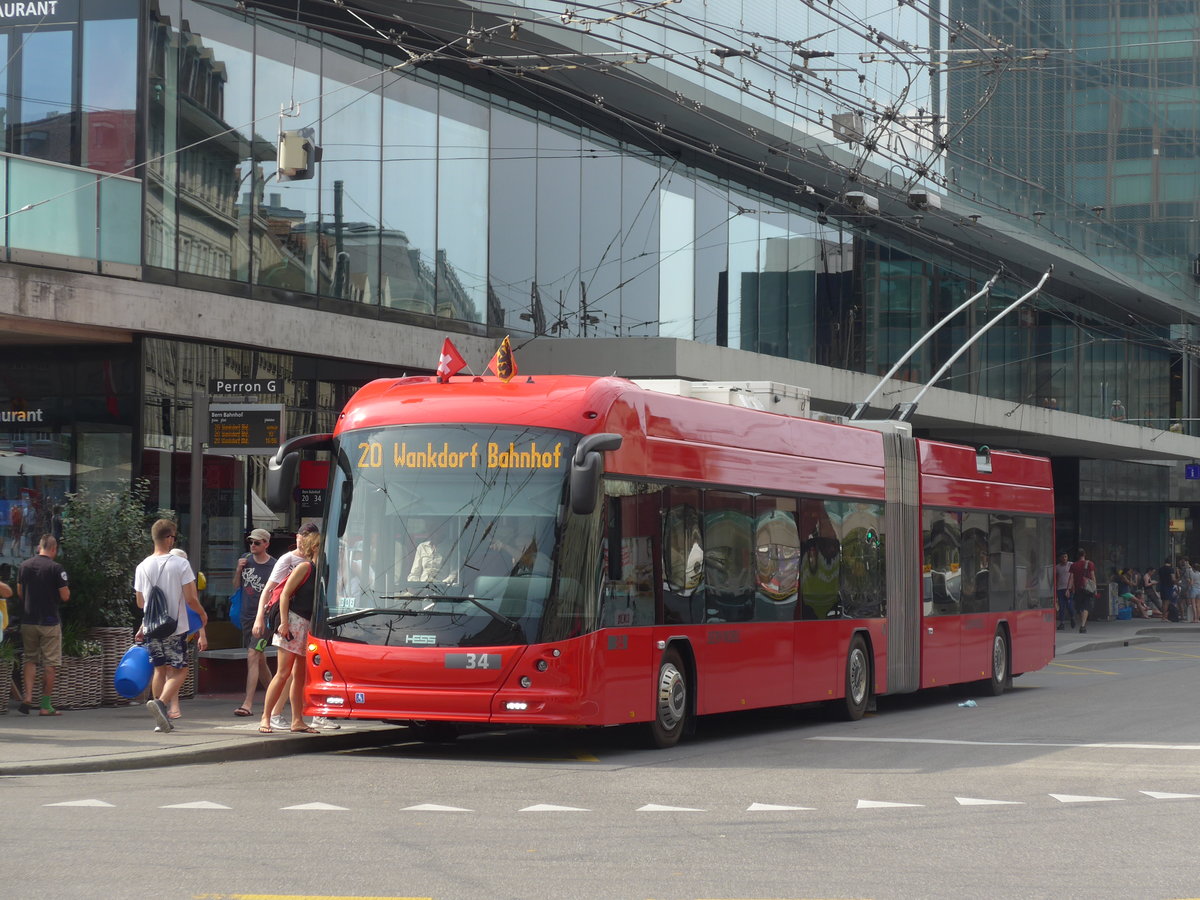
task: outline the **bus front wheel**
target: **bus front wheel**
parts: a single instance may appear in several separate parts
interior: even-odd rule
[[[655,718],[649,725],[649,735],[652,745],[658,748],[668,748],[678,744],[687,723],[689,698],[687,680],[682,659],[677,650],[669,649],[663,656],[654,688]]]
[[[850,643],[845,668],[845,693],[844,704],[841,710],[842,716],[848,721],[856,721],[862,718],[867,709],[870,697],[871,668],[866,646],[861,636],[855,636]]]

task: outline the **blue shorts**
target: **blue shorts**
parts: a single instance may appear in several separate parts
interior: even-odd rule
[[[165,665],[178,669],[188,668],[187,637],[185,633],[158,640],[146,640],[145,646],[149,654],[152,664],[156,668]]]

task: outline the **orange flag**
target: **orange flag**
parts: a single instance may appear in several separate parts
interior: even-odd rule
[[[507,335],[503,340],[500,347],[487,366],[487,371],[491,371],[506,383],[518,374],[518,368],[508,335]]]

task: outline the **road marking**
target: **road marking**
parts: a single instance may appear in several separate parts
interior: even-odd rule
[[[657,804],[648,804],[636,810],[639,812],[684,812],[688,811],[703,812],[708,811],[701,809],[659,805]]]
[[[114,805],[98,799],[86,799],[88,800],[67,801],[56,803],[44,804],[44,806],[51,807],[102,807],[113,808]]]
[[[1173,799],[1196,798],[1200,798],[1200,795],[1195,794],[1145,791],[1138,792],[1155,799]]]
[[[309,811],[348,811],[348,808],[319,802],[310,802],[312,803],[302,804],[280,808],[283,810]]]
[[[815,810],[815,808],[794,806],[778,805],[757,803],[753,803],[747,809],[747,811],[788,811]]]
[[[443,812],[472,812],[473,810],[451,806],[447,806],[434,804],[421,804],[404,808],[404,811],[420,811]]]
[[[1179,651],[1151,648],[1146,647],[1146,652],[1159,654],[1171,658],[1193,659],[1200,658],[1200,654],[1186,653]]]
[[[433,900],[433,898],[401,897],[396,896],[382,897],[315,895],[277,895],[234,893],[223,893],[219,894],[209,894],[193,895],[194,900]]]
[[[1119,801],[1121,798],[1057,794],[1052,793],[1048,795],[1062,803],[1108,802]]]
[[[162,806],[161,809],[217,809],[228,810],[232,808],[210,801],[196,801],[192,802]]]
[[[588,809],[547,804],[538,804],[518,810],[520,812],[553,812],[578,811],[583,812],[590,811]]]
[[[1090,674],[1117,675],[1121,673],[1084,666],[1076,666],[1055,661],[1050,663],[1051,666],[1062,669],[1068,669],[1073,671],[1068,674],[1077,674],[1075,673]]]
[[[1113,749],[1156,750],[1200,750],[1200,744],[1107,743],[1010,742],[1002,741],[975,741],[947,739],[889,738],[826,736],[815,736],[804,739],[811,741],[826,741],[882,743],[919,744],[968,746],[982,746],[1052,748]]]
[[[857,803],[856,809],[879,808],[921,807],[925,804],[920,804],[880,801],[864,800],[860,799]]]
[[[955,799],[960,805],[967,806],[1000,805],[1023,805],[1020,801],[1010,801],[960,797],[955,797]]]

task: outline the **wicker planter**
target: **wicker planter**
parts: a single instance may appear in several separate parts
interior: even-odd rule
[[[88,657],[76,657],[64,656],[56,674],[55,688],[50,700],[54,707],[71,710],[99,707],[101,703],[101,682],[103,670],[102,658],[98,656]],[[43,691],[43,674],[40,666],[35,673],[33,700],[37,703]]]
[[[102,670],[100,703],[106,706],[123,705],[131,702],[117,693],[114,684],[116,668],[127,650],[132,646],[135,629],[131,627],[98,627],[90,630],[87,635],[89,639],[98,642],[101,647]]]

